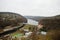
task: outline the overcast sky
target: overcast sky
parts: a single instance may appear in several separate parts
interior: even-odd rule
[[[0,0],[0,11],[4,11],[8,12],[6,11],[10,12],[14,12],[18,13],[22,15],[26,15],[24,16],[28,15],[32,16],[30,15],[35,16],[52,16],[60,14],[60,0]]]

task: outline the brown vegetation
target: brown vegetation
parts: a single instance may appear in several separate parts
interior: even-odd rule
[[[50,40],[60,40],[60,30],[49,30],[51,31],[47,32],[46,38]]]

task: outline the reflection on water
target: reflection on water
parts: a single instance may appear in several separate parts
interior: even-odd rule
[[[38,22],[34,20],[30,19],[27,19],[28,23],[29,24],[34,25],[38,25]]]

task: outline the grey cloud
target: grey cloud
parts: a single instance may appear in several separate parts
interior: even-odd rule
[[[60,0],[0,0],[0,11],[7,11],[19,13],[23,15],[28,15],[41,16],[51,16],[55,15],[60,14]]]

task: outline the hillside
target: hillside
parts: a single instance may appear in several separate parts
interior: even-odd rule
[[[50,17],[43,19],[41,19],[39,23],[39,25],[42,24],[45,29],[48,30],[56,30],[60,29],[60,16],[58,15],[56,16],[55,16],[48,18]]]
[[[7,26],[15,26],[19,24],[17,23],[24,23],[22,22],[26,23],[27,21],[27,19],[21,15],[17,13],[7,12],[0,12],[0,27],[1,29],[6,27]]]

